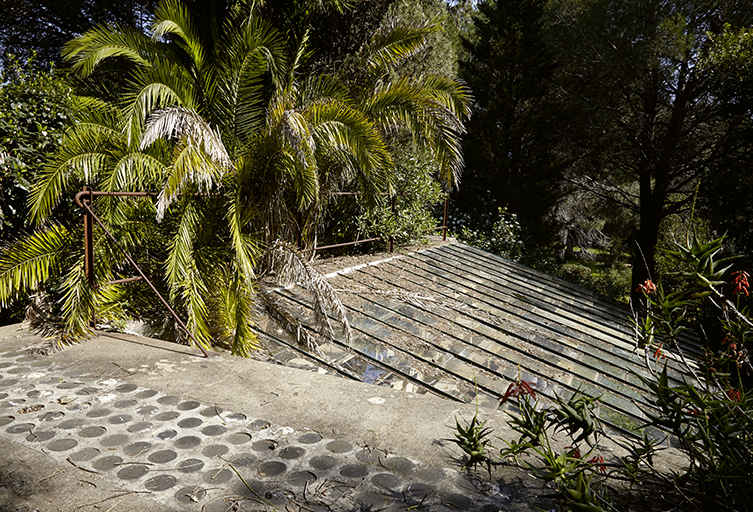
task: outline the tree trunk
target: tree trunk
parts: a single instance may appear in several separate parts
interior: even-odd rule
[[[659,90],[654,80],[648,80],[649,86],[644,94],[645,121],[641,135],[642,155],[650,155],[658,148],[658,158],[654,163],[646,156],[642,157],[639,164],[640,198],[640,226],[634,240],[635,255],[633,261],[631,285],[631,298],[633,307],[640,311],[645,304],[645,298],[637,288],[648,279],[653,281],[657,280],[655,256],[661,222],[666,214],[665,205],[668,198],[672,177],[677,173],[674,168],[678,147],[690,101],[687,86],[688,62],[684,61],[680,67],[677,78],[671,113],[665,135],[660,140],[654,139]]]
[[[639,291],[639,286],[649,279],[654,280],[656,277],[656,262],[655,257],[659,231],[659,227],[661,222],[661,216],[645,216],[653,218],[646,218],[642,215],[641,226],[636,235],[633,248],[635,252],[632,264],[631,295],[631,301],[634,308],[639,310],[645,307],[645,298],[642,292]]]

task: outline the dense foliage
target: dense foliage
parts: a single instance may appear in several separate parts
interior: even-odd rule
[[[159,194],[156,203],[117,196],[96,200],[95,211],[128,251],[134,253],[181,314],[194,338],[203,345],[219,344],[244,355],[254,343],[252,329],[256,276],[270,261],[260,256],[268,248],[286,249],[276,240],[294,240],[300,232],[304,247],[316,247],[319,226],[336,191],[360,191],[364,207],[375,208],[396,191],[396,163],[390,139],[396,133],[424,151],[434,166],[436,179],[449,189],[457,184],[462,166],[459,139],[467,113],[468,91],[451,77],[419,72],[402,72],[399,64],[424,48],[425,38],[439,29],[433,22],[381,27],[341,68],[322,72],[304,65],[315,60],[306,33],[283,32],[267,20],[254,2],[199,3],[164,0],[157,5],[149,35],[134,27],[106,26],[95,28],[66,44],[63,54],[88,96],[81,96],[82,114],[36,181],[31,194],[31,218],[45,223],[57,205],[86,185],[107,192],[146,190]],[[129,269],[123,255],[100,230],[97,234],[95,287],[86,279],[82,267],[79,224],[49,226],[9,246],[0,259],[0,304],[40,288],[64,271],[60,327],[64,342],[88,334],[91,316],[118,321],[139,297],[139,287],[106,284]],[[342,3],[299,2],[291,6],[309,16],[323,8],[343,9]],[[118,87],[102,88],[102,73]],[[196,199],[195,192],[211,195]]]
[[[53,69],[42,71],[35,68],[33,60],[21,61],[13,57],[0,76],[0,238],[7,241],[25,232],[29,226],[26,204],[31,183],[44,165],[46,157],[57,149],[72,114],[72,105],[70,99],[70,88]]]
[[[0,60],[4,66],[9,63],[8,54],[15,55],[22,59],[28,59],[35,53],[39,63],[43,68],[52,63],[60,64],[60,50],[64,43],[99,24],[146,26],[157,0],[122,0],[115,2],[108,0],[1,0],[0,5],[0,46],[3,50]]]
[[[21,61],[14,57],[9,59],[0,77],[0,239],[4,245],[28,233],[32,228],[28,215],[27,201],[32,184],[50,154],[57,150],[74,110],[70,95],[70,88],[53,67],[41,71],[32,59]],[[24,304],[19,303],[0,312],[0,322],[17,321],[23,318]],[[70,211],[70,201],[60,205],[55,214],[56,218],[65,219]]]
[[[71,55],[67,64],[76,67],[78,92],[109,102],[133,131],[121,144],[136,144],[151,112],[173,101],[195,111],[220,137],[231,161],[247,141],[233,125],[241,112],[221,103],[214,85],[222,80],[206,73],[230,43],[222,29],[250,9],[269,34],[277,34],[267,69],[247,91],[266,98],[242,114],[256,127],[268,122],[266,143],[254,138],[257,160],[272,150],[285,126],[261,115],[275,93],[282,111],[311,112],[304,104],[319,105],[321,97],[337,98],[377,129],[393,170],[382,177],[344,173],[333,153],[314,155],[320,176],[299,174],[295,187],[310,186],[302,196],[292,200],[282,188],[264,190],[257,199],[267,206],[265,244],[278,237],[294,240],[300,226],[306,246],[375,235],[411,240],[432,227],[431,208],[458,180],[462,186],[452,195],[451,226],[465,240],[517,258],[617,298],[624,298],[649,276],[655,278],[664,268],[653,249],[663,240],[681,239],[690,227],[729,233],[729,245],[746,255],[751,251],[750,176],[753,134],[749,114],[753,108],[750,27],[753,9],[741,3],[695,0],[681,4],[660,0],[626,8],[611,0],[531,0],[467,2],[383,0],[367,2],[289,0],[283,2],[189,1],[162,4],[183,7],[197,19],[213,21],[195,25],[193,35],[164,29],[149,45],[143,33],[154,29],[155,3],[125,2],[106,14],[97,1],[56,5],[17,3],[4,16],[54,20],[60,34],[40,41],[33,39],[18,44],[41,52],[104,21],[110,25],[97,36],[109,55],[95,63],[97,81],[81,79],[91,71],[83,54]],[[428,152],[419,140],[429,132],[395,112],[390,120],[376,118],[372,95],[398,84],[410,95],[425,86],[442,95],[458,71],[474,92],[473,112],[463,144],[466,166],[461,180],[459,164],[450,169],[448,157],[458,162],[458,147],[435,145]],[[147,85],[160,80],[135,56],[139,53],[180,64],[172,71],[188,78],[179,86],[169,83],[158,93]],[[520,253],[494,247],[493,240],[500,240],[500,207],[519,222]],[[152,146],[134,151],[151,153],[155,165],[172,166],[168,146],[157,133]],[[14,171],[14,193],[4,203],[21,213],[24,182],[31,179]],[[409,50],[397,54],[396,36],[404,26],[418,30]],[[397,216],[391,215],[386,191],[398,191],[407,210]],[[333,192],[365,190],[365,201],[338,198]],[[137,84],[124,97],[122,83],[125,69]],[[181,185],[178,178],[160,203],[165,209]],[[306,154],[305,133],[287,141]],[[409,108],[429,112],[416,95]],[[136,86],[152,92],[136,102]],[[3,25],[3,38],[22,37]],[[25,136],[53,132],[22,130]],[[77,40],[96,41],[91,32]],[[175,142],[179,134],[160,133]],[[289,222],[301,213],[302,225]],[[248,190],[259,190],[260,180]]]
[[[747,193],[751,162],[749,28],[753,20],[753,7],[734,1],[711,2],[700,0],[679,3],[661,0],[630,4],[610,0],[486,1],[478,3],[467,36],[461,70],[475,93],[474,113],[466,140],[467,173],[453,204],[457,232],[462,224],[473,230],[489,231],[499,206],[518,216],[527,248],[524,261],[550,268],[554,260],[582,266],[594,260],[603,268],[582,282],[597,282],[629,263],[633,275],[629,286],[609,293],[622,297],[659,271],[654,250],[662,238],[681,238],[691,222],[711,218],[718,229],[729,230],[736,247],[748,254],[750,236]],[[679,232],[667,231],[684,223]]]
[[[459,232],[462,226],[473,231],[491,231],[499,208],[505,207],[517,216],[522,228],[522,237],[531,251],[553,244],[556,238],[553,211],[562,192],[562,163],[555,150],[563,124],[560,108],[556,102],[553,78],[557,68],[555,57],[545,42],[544,0],[482,1],[473,15],[474,29],[463,41],[466,56],[461,61],[461,75],[475,93],[474,114],[468,125],[468,134],[465,138],[466,169],[462,186],[453,199],[454,229]]]

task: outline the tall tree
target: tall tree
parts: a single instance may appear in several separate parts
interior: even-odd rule
[[[473,17],[473,34],[463,41],[468,56],[461,63],[461,75],[475,93],[474,115],[468,124],[468,134],[464,139],[466,168],[461,189],[454,197],[454,209],[460,213],[455,221],[472,228],[490,231],[500,207],[516,214],[522,228],[523,237],[530,246],[543,246],[551,242],[556,234],[550,216],[559,196],[563,165],[555,150],[562,121],[555,96],[552,79],[556,69],[554,57],[546,45],[543,19],[545,0],[488,0],[479,3]]]
[[[749,193],[753,187],[753,175],[745,165],[753,160],[753,29],[748,27],[738,30],[726,27],[724,33],[713,38],[712,43],[701,59],[700,67],[708,76],[714,94],[730,124],[737,127],[739,136],[731,139],[730,144],[721,151],[724,157],[715,168],[714,172],[705,178],[699,191],[699,208],[704,216],[710,220],[715,228],[728,233],[734,246],[734,252],[746,256],[749,266],[753,261],[753,196]]]
[[[737,132],[716,101],[707,76],[696,64],[713,35],[720,33],[725,23],[744,27],[751,22],[753,7],[735,0],[687,0],[680,2],[665,0],[650,0],[629,3],[613,0],[554,0],[550,7],[553,41],[561,64],[563,89],[568,103],[574,110],[572,126],[562,144],[562,150],[577,164],[571,177],[581,186],[611,202],[615,208],[627,208],[634,216],[632,290],[647,279],[656,277],[655,251],[659,232],[663,219],[688,207],[699,180],[713,170],[724,157],[723,148],[729,147]],[[641,295],[634,291],[634,300]]]
[[[0,0],[0,47],[2,51],[0,61],[7,65],[7,53],[26,59],[36,52],[38,62],[43,66],[48,66],[50,62],[60,63],[60,51],[66,42],[99,24],[146,27],[157,0],[123,0],[116,2],[108,0]]]

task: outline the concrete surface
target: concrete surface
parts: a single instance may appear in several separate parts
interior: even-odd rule
[[[514,468],[496,468],[490,478],[485,472],[461,472],[460,450],[444,439],[452,437],[455,417],[472,418],[476,408],[428,395],[420,395],[226,355],[205,359],[192,348],[130,335],[102,333],[88,341],[47,356],[32,353],[43,341],[20,325],[0,327],[0,510],[26,511],[99,510],[106,511],[199,510],[208,512],[238,510],[532,510],[531,506],[547,504],[537,497],[542,491],[540,483]],[[502,438],[508,432],[501,412],[486,409],[481,414]]]

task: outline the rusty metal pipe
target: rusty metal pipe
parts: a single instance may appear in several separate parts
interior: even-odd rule
[[[92,217],[115,244],[129,262],[133,266],[171,314],[181,327],[201,351],[206,358],[210,357],[208,352],[204,348],[196,339],[177,314],[162,296],[136,263],[115,238],[106,227],[102,221],[94,214],[88,204],[84,203],[79,203],[78,197],[81,193],[77,194],[77,201]]]
[[[317,247],[313,248],[304,249],[300,252],[308,252],[316,250],[321,250],[348,246],[360,244],[369,242],[382,240],[380,237],[373,238],[360,240],[338,244]]]
[[[443,241],[446,241],[447,237],[448,215],[449,201],[449,197],[450,196],[446,197],[444,202],[444,206],[443,227],[442,225],[443,233]]]

